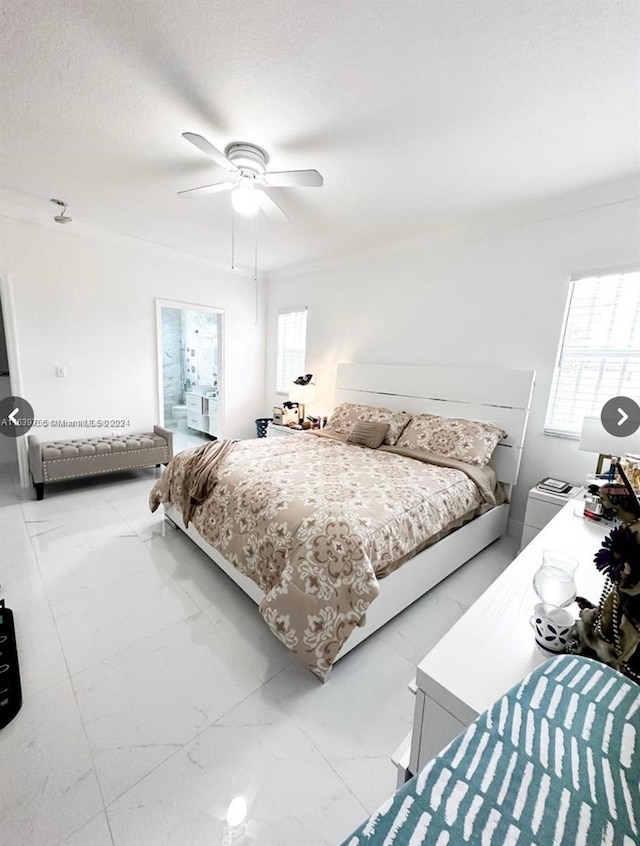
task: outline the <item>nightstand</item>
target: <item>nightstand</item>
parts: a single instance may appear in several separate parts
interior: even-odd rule
[[[310,430],[296,429],[286,426],[269,423],[267,427],[267,437],[274,437],[294,435],[298,435]]]
[[[521,544],[521,550],[539,533],[569,500],[579,497],[584,493],[584,488],[575,485],[567,494],[557,494],[542,490],[535,486],[529,491],[522,535]]]

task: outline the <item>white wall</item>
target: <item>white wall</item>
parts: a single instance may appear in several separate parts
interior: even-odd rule
[[[256,325],[255,284],[249,276],[224,271],[194,257],[108,233],[77,234],[88,230],[73,223],[64,228],[5,218],[1,218],[0,269],[11,275],[22,377],[22,393],[34,407],[36,418],[122,418],[130,420],[131,430],[146,429],[158,420],[158,396],[155,297],[224,308],[226,424],[224,434],[229,437],[255,437],[254,419],[264,413],[264,291],[261,283],[259,314]],[[68,378],[55,378],[53,365],[66,365]],[[89,434],[87,430],[57,431],[58,437]]]
[[[267,403],[275,403],[275,330],[277,309],[302,303],[308,306],[307,370],[317,375],[319,409],[326,413],[332,405],[336,363],[343,361],[371,363],[423,363],[536,370],[537,377],[520,478],[510,516],[519,522],[523,520],[527,490],[543,476],[554,475],[580,483],[595,464],[595,457],[577,451],[577,442],[544,435],[542,429],[571,273],[638,262],[639,213],[637,201],[627,200],[549,219],[475,235],[442,236],[320,268],[270,274],[268,298]]]

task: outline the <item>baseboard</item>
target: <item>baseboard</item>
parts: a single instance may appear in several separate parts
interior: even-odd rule
[[[515,520],[509,519],[507,529],[507,536],[512,537],[519,539],[521,538],[523,529],[523,522]]]

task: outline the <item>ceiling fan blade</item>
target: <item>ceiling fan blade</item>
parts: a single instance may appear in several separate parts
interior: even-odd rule
[[[275,220],[281,222],[286,222],[290,219],[282,209],[269,195],[267,192],[261,189],[256,189],[256,191],[261,209],[270,217]]]
[[[178,196],[189,197],[195,197],[208,195],[230,190],[235,186],[234,182],[226,181],[224,182],[216,183],[209,185],[199,187],[178,192]]]
[[[265,184],[270,187],[321,187],[324,182],[322,175],[315,169],[290,171],[264,173]]]
[[[197,134],[189,132],[186,132],[181,135],[191,143],[195,145],[199,150],[212,159],[218,164],[228,170],[234,172],[238,169],[226,156],[203,137]]]

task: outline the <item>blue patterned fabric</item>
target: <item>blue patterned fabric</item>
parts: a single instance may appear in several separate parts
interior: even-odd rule
[[[541,666],[496,703],[389,800],[344,842],[343,846],[559,846],[636,846],[640,841],[640,687],[605,665],[583,658],[562,655]]]

